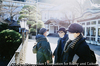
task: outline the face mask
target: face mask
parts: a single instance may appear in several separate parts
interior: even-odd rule
[[[63,38],[64,36],[63,32],[62,34],[59,34],[60,38]]]
[[[47,32],[46,34],[48,37],[49,33],[49,32]]]
[[[70,32],[68,35],[70,40],[74,40],[75,39],[74,34],[70,34]]]

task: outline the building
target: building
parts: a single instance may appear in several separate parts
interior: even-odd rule
[[[26,1],[20,0],[6,0],[2,2],[2,7],[3,5],[2,9],[4,9],[2,11],[4,12],[3,17],[1,14],[0,17],[2,17],[3,20],[4,18],[4,20],[10,17],[11,15],[10,15],[12,11],[12,16],[13,14],[14,15],[13,20],[18,21],[19,16],[20,16],[19,12],[20,12],[23,6],[28,5],[34,5],[35,3],[35,1],[29,0],[24,0]],[[22,1],[24,2],[21,2]],[[31,3],[30,4],[30,2],[31,2]]]
[[[64,23],[60,23],[63,22],[67,24],[68,23],[69,25],[69,21],[67,20],[66,19],[65,14],[63,14],[61,10],[64,8],[61,8],[65,5],[58,5],[60,6],[57,5],[45,3],[39,2],[37,2],[37,6],[37,7],[40,11],[42,18],[41,17],[42,20],[45,24],[45,28],[49,29],[51,31],[48,33],[57,33],[57,30],[61,27],[68,27],[66,26],[60,25]],[[16,12],[20,12],[23,6],[28,5],[34,5],[36,2],[35,0],[27,0],[24,2],[19,2],[18,0],[14,1],[8,0],[7,1],[3,1],[4,8],[8,8],[6,7],[12,5],[15,7],[19,7],[14,11]],[[17,21],[20,15],[21,14],[16,14],[13,19],[13,20]],[[4,19],[6,19],[10,17],[10,14],[6,13],[5,14]],[[70,16],[68,17],[69,19],[72,18],[71,14],[72,16],[71,12],[66,13]],[[54,21],[51,23],[52,19]],[[53,23],[54,26],[52,26],[52,23]],[[56,19],[56,23],[55,21]]]
[[[15,1],[20,1],[25,2],[27,0],[12,0]]]
[[[63,5],[59,5],[59,6],[53,5],[51,4],[52,6],[51,7],[47,7],[46,9],[41,10],[42,20],[44,23],[45,24],[45,28],[49,29],[49,32],[50,34],[57,34],[57,32],[59,28],[64,27],[67,29],[68,25],[70,24],[70,21],[68,19],[72,19],[72,15],[71,12],[68,12],[68,14],[67,15],[69,15],[67,20],[65,14],[62,13],[62,10],[63,8],[62,9]],[[69,16],[71,16],[70,18]],[[69,15],[70,14],[70,15]]]
[[[57,32],[59,29],[59,28],[63,27],[67,29],[67,27],[68,27],[70,23],[67,21],[56,19],[50,19],[45,22],[47,30],[48,29],[49,29],[49,33],[52,34],[57,34]]]
[[[100,9],[93,9],[89,10],[83,14],[84,15],[80,17],[80,18],[76,21],[84,27],[84,37],[86,37],[86,41],[89,43],[97,45],[100,45]]]

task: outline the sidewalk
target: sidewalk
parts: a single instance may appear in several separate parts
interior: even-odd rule
[[[28,43],[26,54],[26,59],[25,63],[32,64],[36,64],[36,54],[33,54],[32,49],[32,48],[34,44],[35,40],[31,39],[30,40],[29,38]]]
[[[100,65],[100,46],[96,45],[88,44],[92,51],[93,50],[94,51],[96,56],[97,61],[98,62],[96,63]]]

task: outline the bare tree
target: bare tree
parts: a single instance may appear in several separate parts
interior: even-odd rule
[[[18,12],[17,8],[21,7],[20,6],[14,5],[12,1],[6,1],[10,4],[1,4],[0,13],[3,17],[8,14],[11,16],[9,17],[11,21],[12,24],[13,17],[18,14],[19,14],[20,10]],[[6,7],[7,8],[2,8],[2,7]],[[2,0],[2,2],[3,2],[3,1]]]
[[[66,0],[64,6],[63,4],[64,9],[63,7],[62,12],[64,14],[66,19],[69,21],[74,22],[74,20],[78,17],[79,17],[84,13],[87,8],[90,8],[91,4],[89,3],[90,2],[86,3],[87,2],[87,0],[86,1],[86,2],[84,1],[85,3],[81,4],[83,3],[76,1],[78,0]],[[70,17],[71,15],[71,19],[68,18],[68,13],[65,12],[69,11],[71,13]],[[87,5],[87,6],[86,7],[86,5]]]
[[[1,15],[3,14],[2,11],[2,1],[4,0],[0,0],[0,23],[2,20]]]
[[[0,0],[0,11],[1,11],[2,5],[2,0]],[[1,13],[1,12],[0,12],[0,13]]]
[[[19,14],[20,11],[16,11],[16,9],[20,6],[16,6],[12,4],[8,6],[7,5],[8,9],[6,9],[6,13],[10,14],[10,17],[9,17],[11,20],[12,21],[14,16],[18,14]]]

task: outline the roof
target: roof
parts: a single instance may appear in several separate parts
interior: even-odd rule
[[[20,27],[19,23],[18,25],[17,22],[14,22],[10,25],[8,26],[13,26]]]
[[[1,17],[0,19],[0,23],[3,23],[10,24],[10,22],[2,19]]]
[[[91,10],[87,10],[84,14],[83,12],[82,16],[79,17],[75,19],[77,19],[77,22],[85,21],[97,19],[100,19],[100,15],[99,17],[100,13],[100,9],[89,9]],[[89,14],[89,13],[95,16],[89,16],[89,18],[86,18],[85,16],[85,18],[83,17],[87,14]]]
[[[44,23],[47,24],[52,23],[53,22],[58,23],[62,20],[56,19],[52,19],[54,18],[48,20]]]
[[[46,21],[45,24],[54,23],[55,23],[60,26],[67,28],[69,25],[70,24],[66,21],[64,21],[57,19],[50,19]]]
[[[86,19],[77,20],[77,22],[79,22],[91,20],[100,19],[100,16],[95,16],[97,17],[94,17]]]

